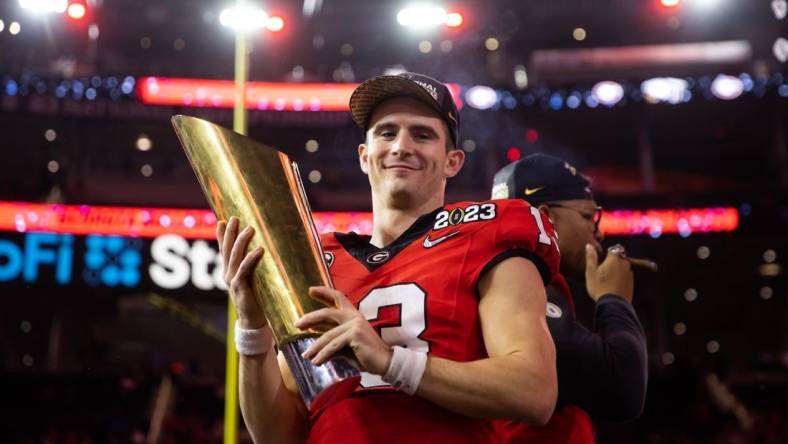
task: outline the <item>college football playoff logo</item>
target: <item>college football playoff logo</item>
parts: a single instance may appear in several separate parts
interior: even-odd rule
[[[330,252],[324,252],[323,255],[324,261],[327,267],[329,268],[333,265],[334,259],[334,255]]]

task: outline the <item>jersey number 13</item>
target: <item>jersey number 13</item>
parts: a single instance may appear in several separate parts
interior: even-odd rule
[[[368,321],[373,322],[377,320],[380,315],[380,310],[386,308],[398,308],[400,313],[399,324],[389,324],[380,327],[380,334],[383,341],[390,345],[398,345],[415,351],[424,352],[429,352],[429,343],[419,337],[426,328],[426,292],[414,282],[376,288],[369,292],[358,304],[358,308]],[[365,388],[387,386],[380,376],[362,372],[361,386]]]

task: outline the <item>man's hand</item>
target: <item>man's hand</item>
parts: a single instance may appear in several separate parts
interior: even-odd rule
[[[613,294],[621,297],[631,303],[633,298],[634,286],[634,279],[630,262],[626,260],[623,248],[619,246],[610,250],[602,264],[598,264],[598,254],[592,245],[586,243],[586,287],[590,297],[596,302],[602,296],[606,294]]]
[[[295,326],[302,329],[326,323],[338,325],[323,334],[304,352],[303,357],[311,360],[313,364],[320,365],[326,362],[333,355],[347,346],[352,350],[360,366],[360,370],[379,375],[383,375],[388,369],[392,355],[392,348],[383,341],[369,322],[340,291],[326,287],[319,286],[310,288],[310,295],[318,300],[333,301],[335,308],[324,308],[306,314],[296,322]]]
[[[254,234],[254,228],[248,226],[238,235],[239,223],[238,217],[231,217],[228,222],[220,221],[217,225],[216,235],[219,244],[225,272],[224,279],[230,290],[230,296],[238,314],[239,327],[246,329],[258,329],[267,325],[267,321],[252,289],[252,272],[264,252],[262,248],[258,248],[246,254],[250,240]]]

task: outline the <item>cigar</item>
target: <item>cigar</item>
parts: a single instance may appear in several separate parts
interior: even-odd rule
[[[646,269],[653,272],[658,272],[658,265],[653,261],[646,259],[623,256],[622,258],[630,262],[631,265],[635,267],[642,268]]]
[[[626,251],[622,244],[616,244],[608,248],[608,252],[616,255],[623,259],[628,261],[632,266],[646,269],[653,272],[658,272],[658,265],[654,262],[648,259],[636,258],[626,256]]]

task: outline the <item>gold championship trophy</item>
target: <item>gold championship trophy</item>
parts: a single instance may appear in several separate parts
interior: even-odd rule
[[[253,273],[253,286],[275,338],[278,349],[282,351],[307,408],[320,409],[349,395],[359,383],[360,376],[348,354],[337,354],[322,366],[315,366],[300,356],[328,327],[317,329],[299,330],[293,323],[306,313],[322,308],[327,304],[308,297],[308,287],[318,285],[333,286],[328,272],[303,186],[295,163],[285,154],[256,142],[249,138],[200,119],[176,115],[172,120],[175,130],[195,172],[205,195],[219,220],[227,220],[232,216],[237,216],[242,224],[251,226],[256,230],[249,249],[261,246],[266,250]]]

